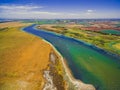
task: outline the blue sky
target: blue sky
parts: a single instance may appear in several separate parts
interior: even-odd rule
[[[0,18],[18,18],[22,19],[27,18],[43,18],[47,19],[62,18],[120,18],[120,0],[0,0]]]

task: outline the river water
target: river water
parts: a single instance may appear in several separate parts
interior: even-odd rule
[[[94,46],[78,40],[61,35],[46,31],[42,30],[38,30],[33,27],[36,25],[32,25],[25,28],[23,30],[29,33],[31,33],[44,39],[51,43],[61,54],[65,59],[69,67],[72,72],[72,73],[75,78],[80,80],[84,82],[84,83],[93,84],[96,88],[98,90],[120,90],[120,57],[105,51]]]

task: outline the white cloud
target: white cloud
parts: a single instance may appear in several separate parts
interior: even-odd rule
[[[87,10],[87,12],[91,13],[95,11],[93,10]]]
[[[92,15],[91,14],[95,13],[95,10],[90,10],[90,9],[86,11],[87,16],[88,15]]]
[[[48,16],[51,17],[51,16],[60,15],[60,13],[55,12],[41,11],[40,10],[45,7],[41,6],[39,6],[25,5],[24,6],[20,5],[9,5],[11,6],[6,5],[2,5],[1,7],[0,5],[0,14],[1,12],[0,17],[3,18],[41,18],[39,17],[44,18]]]
[[[5,10],[30,10],[39,8],[39,9],[44,7],[42,6],[36,6],[24,5],[25,6],[21,5],[2,5],[1,4],[0,9]]]
[[[116,17],[116,18],[120,16],[118,13],[112,13],[114,12],[109,13],[105,12],[104,13],[100,13],[100,11],[98,14],[98,11],[90,9],[82,12],[83,11],[75,13],[65,12],[52,12],[48,10],[49,11],[45,10],[42,10],[46,7],[42,6],[28,5],[1,5],[0,8],[0,18],[12,18],[25,19],[34,18],[32,19],[36,18],[34,19],[40,18],[47,19],[62,18],[99,18],[104,17],[102,18],[107,17],[105,18],[109,17],[108,18],[112,17],[112,18]]]
[[[42,10],[41,12],[41,9],[45,7],[41,6],[37,6],[25,5],[26,6],[18,5],[9,5],[11,6],[6,5],[2,5],[1,7],[0,5],[0,17],[3,18],[22,18],[20,19],[29,18],[71,18],[77,16],[78,16],[78,14],[68,13],[60,12],[56,12],[44,11]]]

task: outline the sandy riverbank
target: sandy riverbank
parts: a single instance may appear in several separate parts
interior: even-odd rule
[[[49,44],[53,49],[56,54],[59,58],[59,60],[61,60],[63,66],[62,66],[64,70],[64,75],[65,73],[64,78],[66,81],[67,85],[67,89],[70,90],[95,90],[94,86],[90,84],[86,84],[79,80],[75,79],[71,73],[70,68],[69,70],[68,66],[65,61],[61,54],[55,49],[53,45],[48,42],[44,40],[43,41]]]
[[[43,39],[43,41],[49,44],[52,48],[55,54],[59,59],[57,60],[61,60],[60,61],[62,64],[62,68],[64,72],[64,75],[63,76],[65,81],[67,85],[67,90],[95,90],[94,86],[90,84],[86,84],[81,81],[74,78],[72,74],[65,61],[61,54],[56,50],[52,44]]]
[[[94,90],[94,87],[91,85],[87,85],[78,80],[74,79],[70,72],[70,71],[67,65],[64,61],[62,55],[48,42],[42,39],[37,37],[21,31],[20,28],[30,25],[32,24],[21,23],[19,22],[9,22],[7,23],[1,23],[0,26],[1,29],[0,34],[1,38],[0,51],[0,90],[42,90],[48,80],[48,83],[51,82],[52,88],[56,86],[57,90]],[[54,54],[51,58],[54,59],[57,55],[57,62],[58,60],[61,61],[54,64],[55,68],[51,68],[51,70],[49,65],[51,65],[50,57],[51,52],[54,52]],[[45,71],[49,70],[48,69],[49,67],[50,73]],[[46,81],[46,78],[44,76],[45,75],[48,77]],[[55,67],[58,65],[60,67]],[[61,62],[62,64],[62,69],[61,66]],[[51,80],[48,79],[51,78]],[[60,82],[60,83],[57,82],[61,81]],[[68,88],[66,88],[67,85]],[[63,88],[65,89],[61,89],[62,88]],[[66,86],[65,84],[66,82]]]

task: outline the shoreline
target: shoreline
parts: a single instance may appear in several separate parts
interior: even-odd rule
[[[47,41],[42,38],[42,40],[50,45],[55,53],[60,59],[62,63],[62,67],[64,68],[65,73],[64,77],[65,76],[69,79],[70,83],[74,84],[73,85],[76,89],[77,90],[87,90],[85,89],[90,90],[95,90],[95,87],[91,84],[86,84],[80,80],[74,78],[74,76],[73,76],[71,71],[68,66],[66,62],[65,62],[63,57],[51,43]]]
[[[77,38],[75,38],[68,36],[64,35],[53,30],[51,30],[48,28],[41,28],[37,26],[36,25],[37,30],[41,30],[40,29],[47,31],[46,30],[49,32],[52,32],[56,34],[62,35],[69,38],[70,39],[74,39],[76,41],[80,42],[85,45],[86,45],[95,50],[99,52],[99,51],[103,53],[101,54],[105,54],[109,56],[112,58],[119,59],[120,59],[120,54],[113,51],[110,51],[104,48],[100,47],[96,45],[94,45],[88,42],[86,42]],[[113,57],[111,57],[111,56],[112,56]]]
[[[71,87],[75,89],[67,89],[68,90],[96,90],[94,86],[91,84],[86,84],[80,80],[74,78],[74,77],[71,72],[71,71],[68,66],[64,60],[63,56],[62,56],[52,44],[41,37],[37,36],[38,37],[40,38],[45,42],[50,45],[53,50],[55,53],[60,59],[62,64],[62,67],[64,70],[65,75],[62,76],[66,76],[64,77],[68,79],[64,80],[67,82],[68,85],[69,83],[68,88],[70,87],[71,88]],[[27,31],[24,31],[24,27],[25,28],[24,26],[21,30],[25,32]],[[29,33],[30,34],[34,35],[35,34]]]

